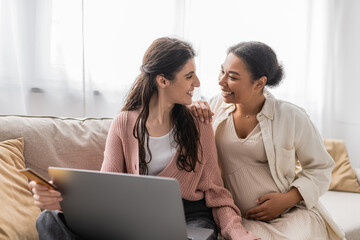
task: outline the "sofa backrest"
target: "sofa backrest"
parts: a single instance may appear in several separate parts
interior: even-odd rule
[[[24,155],[26,166],[31,168],[48,178],[47,168],[50,166],[74,168],[96,170],[100,169],[103,159],[103,154],[107,135],[112,119],[108,118],[92,118],[78,119],[70,118],[48,117],[12,116],[0,116],[0,141],[23,137],[25,142],[24,147]]]

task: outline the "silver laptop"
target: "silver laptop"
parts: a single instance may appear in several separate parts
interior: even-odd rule
[[[65,220],[70,230],[86,239],[104,239],[147,240],[184,240],[188,239],[201,240],[208,239],[214,230],[199,228],[191,228],[186,226],[185,218],[179,185],[176,179],[150,176],[144,176],[116,173],[104,173],[96,171],[63,168],[49,167],[48,172],[62,194],[63,199],[61,206],[64,213]]]

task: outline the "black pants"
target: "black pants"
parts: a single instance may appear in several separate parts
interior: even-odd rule
[[[55,240],[59,239],[64,240],[81,240],[81,238],[70,231],[66,224],[63,213],[58,211],[44,210],[39,216],[36,222],[36,225],[39,236],[39,240]],[[183,200],[184,210],[185,211],[186,223],[188,226],[206,228],[214,230],[214,231],[210,239],[212,240],[216,240],[218,232],[216,224],[214,221],[211,208],[207,208],[205,204],[205,199],[197,201],[191,201]]]
[[[183,199],[183,203],[186,221],[187,226],[204,228],[211,229],[214,231],[210,238],[212,240],[216,240],[217,238],[218,233],[217,226],[213,218],[212,212],[211,208],[206,207],[205,199],[204,199],[197,201],[190,201]]]

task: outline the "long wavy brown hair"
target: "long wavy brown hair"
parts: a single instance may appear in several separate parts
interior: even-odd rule
[[[149,146],[149,135],[146,127],[146,123],[149,115],[149,107],[150,99],[153,94],[157,93],[157,89],[156,76],[161,75],[170,81],[174,80],[177,73],[183,68],[187,61],[195,56],[195,52],[190,44],[175,38],[164,37],[158,39],[153,42],[146,52],[143,58],[143,62],[140,68],[141,72],[133,84],[127,97],[122,111],[127,111],[138,110],[139,114],[133,129],[133,135],[138,140],[139,146],[139,156],[140,174],[148,175],[148,168],[147,164],[152,160],[152,155]],[[200,143],[199,128],[198,123],[190,110],[185,105],[175,104],[171,112],[170,120],[173,126],[174,140],[178,146],[179,155],[177,161],[177,166],[180,170],[184,170],[190,172],[195,170],[196,163],[201,161],[198,157],[199,148],[202,156],[202,148]],[[150,159],[147,163],[145,159],[146,154],[145,147],[145,137],[147,141],[146,147],[150,157]]]

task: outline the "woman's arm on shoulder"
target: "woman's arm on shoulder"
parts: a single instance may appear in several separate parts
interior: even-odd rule
[[[205,122],[207,124],[211,122],[212,122],[212,116],[214,115],[210,108],[210,107],[207,101],[194,101],[189,107],[190,109],[193,113],[201,122]]]
[[[212,122],[213,116],[214,116],[214,112],[211,112],[215,109],[222,103],[220,94],[211,98],[209,102],[205,101],[194,101],[190,106],[189,104],[189,108],[198,119],[202,122],[208,123]]]
[[[102,172],[125,172],[125,163],[123,147],[123,135],[126,128],[127,112],[122,112],[116,116],[113,120],[109,129],[108,135],[106,141],[104,154],[104,158],[101,169]]]

